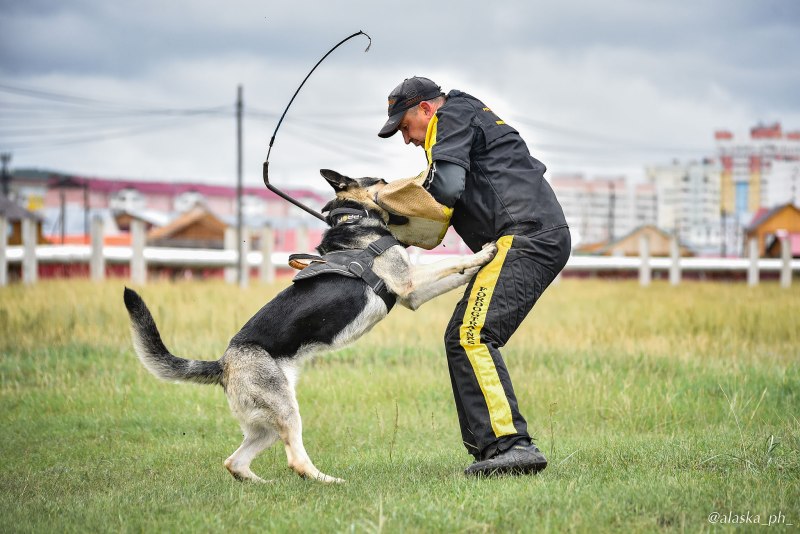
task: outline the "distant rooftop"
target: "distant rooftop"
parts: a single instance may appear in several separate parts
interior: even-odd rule
[[[65,179],[68,183],[81,186],[88,185],[90,191],[112,193],[125,189],[134,189],[146,194],[159,194],[176,196],[185,192],[195,191],[207,196],[235,198],[236,192],[235,186],[184,181],[151,181],[127,179],[116,179],[88,177],[46,170],[34,169],[18,169],[13,171],[13,180],[26,180],[44,182],[51,186]],[[303,199],[312,199],[324,203],[328,198],[317,192],[306,188],[286,188],[285,192],[293,197]],[[244,194],[272,200],[280,198],[275,194],[262,186],[257,187],[243,187]]]

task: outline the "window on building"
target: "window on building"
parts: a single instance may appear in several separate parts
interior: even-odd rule
[[[242,198],[242,211],[245,216],[255,216],[266,215],[267,207],[265,200],[255,195],[244,195]]]
[[[109,202],[111,210],[128,212],[141,210],[146,208],[146,198],[141,192],[133,188],[124,188],[113,194]]]
[[[183,213],[188,211],[197,206],[206,206],[206,200],[204,195],[197,191],[186,191],[175,197],[174,206],[175,211]]]

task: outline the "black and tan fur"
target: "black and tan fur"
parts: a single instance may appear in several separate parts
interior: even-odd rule
[[[223,464],[239,480],[264,481],[250,470],[250,464],[257,455],[279,439],[283,442],[289,465],[298,475],[329,483],[342,480],[324,474],[314,466],[303,445],[301,419],[295,391],[302,361],[315,352],[339,348],[356,340],[387,315],[387,306],[362,280],[338,276],[319,276],[303,282],[290,285],[254,315],[232,339],[222,357],[216,361],[187,360],[172,355],[164,345],[152,316],[140,296],[132,290],[125,288],[124,299],[130,318],[134,346],[139,359],[150,372],[162,379],[221,385],[225,390],[231,410],[240,423],[244,436],[242,444]],[[449,259],[425,266],[411,266],[405,247],[393,246],[375,260],[373,270],[384,281],[399,303],[415,310],[426,301],[464,284],[496,254],[496,248],[492,243],[477,254]],[[364,249],[372,242],[389,233],[385,223],[389,215],[372,201],[376,189],[386,184],[382,180],[349,178],[323,169],[322,174],[338,193],[323,211],[345,206],[364,208],[382,218],[365,218],[353,224],[335,226],[327,230],[318,249],[321,254],[342,249]]]

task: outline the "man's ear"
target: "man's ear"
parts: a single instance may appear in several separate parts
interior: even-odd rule
[[[425,101],[424,101],[419,104],[419,109],[424,113],[426,117],[432,117],[433,113],[433,107],[429,102]]]
[[[345,190],[352,185],[357,185],[357,182],[353,179],[343,175],[335,171],[327,169],[321,169],[320,173],[333,188],[336,192]]]

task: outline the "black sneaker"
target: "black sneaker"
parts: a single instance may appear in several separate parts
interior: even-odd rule
[[[536,445],[532,444],[528,446],[516,445],[505,451],[499,452],[489,459],[475,462],[465,470],[465,475],[483,477],[488,477],[497,475],[510,474],[516,475],[521,474],[536,473],[547,467],[547,461]]]

